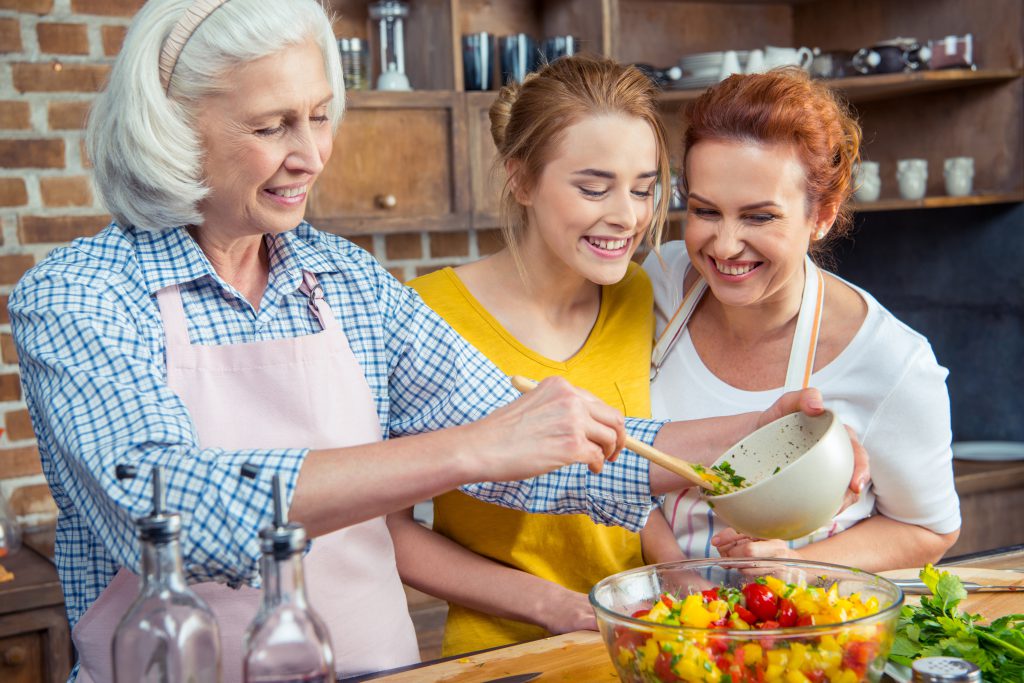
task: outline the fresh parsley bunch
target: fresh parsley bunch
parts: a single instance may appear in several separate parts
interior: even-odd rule
[[[950,656],[963,658],[978,665],[985,681],[993,683],[1022,683],[1024,679],[1024,614],[1006,615],[986,625],[977,624],[981,617],[960,612],[956,606],[968,595],[959,578],[948,572],[940,572],[929,564],[920,572],[920,578],[931,591],[932,597],[922,597],[919,607],[904,605],[901,611],[895,640],[889,657],[892,661],[909,667],[915,659],[933,656]]]

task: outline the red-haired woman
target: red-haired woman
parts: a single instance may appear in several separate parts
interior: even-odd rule
[[[830,408],[855,430],[871,457],[872,483],[858,502],[841,512],[830,525],[796,542],[745,537],[726,527],[692,489],[668,496],[663,507],[685,555],[791,557],[848,564],[871,570],[919,565],[939,559],[957,538],[960,518],[951,465],[951,435],[946,370],[938,365],[928,341],[895,318],[868,293],[815,265],[828,247],[851,228],[852,171],[859,157],[860,127],[833,93],[798,70],[778,70],[763,74],[734,76],[708,90],[691,106],[685,135],[683,188],[687,199],[685,241],[665,245],[660,260],[653,253],[645,263],[655,291],[657,337],[653,357],[652,407],[656,418],[691,419],[755,410],[769,404],[787,389],[811,385],[821,390]]]

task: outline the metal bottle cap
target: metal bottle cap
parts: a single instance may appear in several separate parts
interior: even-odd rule
[[[165,511],[164,490],[162,479],[162,473],[160,467],[154,467],[152,471],[152,492],[153,508],[151,514],[135,520],[139,539],[144,542],[159,543],[165,543],[178,539],[181,529],[181,518],[179,514]],[[118,465],[115,469],[116,477],[120,480],[138,477],[138,468],[132,465]]]
[[[916,660],[912,666],[914,683],[941,683],[982,682],[982,677],[978,666],[964,659],[953,657],[927,657]]]
[[[275,560],[286,560],[293,555],[304,551],[307,543],[307,537],[304,527],[300,524],[288,521],[285,505],[285,485],[279,474],[274,474],[272,478],[272,485],[274,516],[272,524],[259,531],[261,550],[265,555],[272,555]],[[258,475],[258,468],[251,464],[244,464],[241,469],[242,476],[251,479],[256,479]]]

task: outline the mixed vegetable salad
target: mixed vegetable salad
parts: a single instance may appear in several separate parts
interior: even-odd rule
[[[616,666],[630,681],[672,683],[679,681],[712,683],[857,683],[868,680],[869,669],[877,679],[891,640],[890,630],[881,622],[848,625],[829,631],[811,630],[802,635],[778,633],[779,628],[836,624],[878,613],[882,607],[876,597],[861,598],[857,593],[841,597],[834,582],[829,588],[787,583],[769,575],[752,581],[739,588],[717,587],[682,597],[663,592],[656,603],[631,615],[654,625],[693,627],[707,631],[681,631],[677,629],[633,629],[617,627],[612,651]],[[730,631],[716,636],[715,630]],[[749,636],[736,631],[749,631]]]

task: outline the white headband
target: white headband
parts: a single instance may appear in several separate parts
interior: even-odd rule
[[[176,65],[184,46],[198,27],[210,14],[228,0],[195,0],[178,21],[172,29],[164,43],[161,51],[159,63],[160,77],[165,93],[169,91],[170,81]]]

